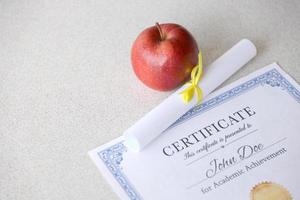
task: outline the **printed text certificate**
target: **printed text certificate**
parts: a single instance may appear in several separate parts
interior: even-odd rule
[[[241,79],[209,96],[202,104],[194,108],[179,119],[165,132],[140,153],[132,153],[122,144],[123,138],[121,137],[89,152],[90,156],[117,193],[122,199],[139,200],[137,199],[154,200],[176,199],[198,200],[229,199],[233,200],[250,199],[250,192],[254,186],[266,181],[278,184],[287,189],[294,199],[300,199],[299,181],[300,177],[300,88],[298,84],[281,69],[278,65],[274,63]]]

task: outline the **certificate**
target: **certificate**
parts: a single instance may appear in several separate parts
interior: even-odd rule
[[[250,199],[300,199],[299,181],[300,177],[300,151],[299,147],[300,141],[300,86],[275,63],[255,72],[209,95],[203,103],[191,109],[174,123],[160,136],[139,153],[135,153],[128,150],[123,143],[123,136],[89,152],[90,156],[104,176],[121,199],[138,200],[142,199],[149,200],[163,200],[167,199],[180,200],[200,200],[229,199],[233,200]]]

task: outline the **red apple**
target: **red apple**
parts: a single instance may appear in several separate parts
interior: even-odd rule
[[[139,34],[132,47],[131,54],[131,60],[135,74],[144,84],[153,89],[162,91],[166,91],[174,89],[184,83],[190,76],[191,69],[198,63],[198,49],[196,41],[190,33],[183,27],[177,24],[160,24],[156,23],[156,26],[149,27]]]

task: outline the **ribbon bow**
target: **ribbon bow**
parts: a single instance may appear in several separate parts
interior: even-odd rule
[[[203,73],[202,56],[201,51],[199,51],[198,58],[198,64],[192,69],[191,74],[191,80],[185,84],[190,85],[186,89],[179,93],[182,97],[182,101],[183,99],[184,103],[187,103],[191,101],[194,95],[195,91],[196,91],[198,99],[197,103],[200,103],[202,100],[203,94],[202,90],[198,85],[198,83]]]

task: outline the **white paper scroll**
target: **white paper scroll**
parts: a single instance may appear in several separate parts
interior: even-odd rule
[[[179,93],[187,87],[184,85],[138,121],[123,134],[125,139],[124,143],[130,151],[138,152],[140,151],[156,138],[180,117],[197,104],[197,94],[187,105],[183,102]],[[243,39],[225,53],[210,65],[204,68],[204,74],[199,83],[199,85],[203,92],[203,98],[209,94],[214,90],[222,83],[237,71],[254,57],[257,52],[255,45],[248,39]]]

